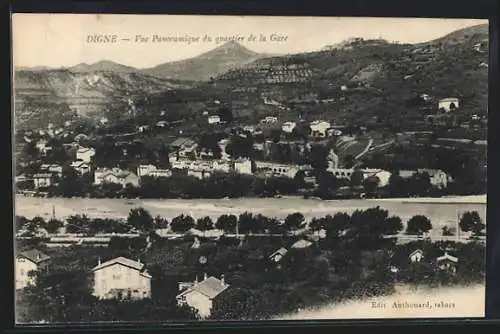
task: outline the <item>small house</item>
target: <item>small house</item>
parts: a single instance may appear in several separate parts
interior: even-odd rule
[[[424,254],[422,250],[420,249],[418,249],[409,254],[409,258],[412,263],[417,263],[422,261],[424,257]]]
[[[221,119],[219,115],[212,115],[208,117],[208,124],[217,124],[221,123]]]
[[[84,161],[76,161],[71,163],[71,166],[78,174],[82,175],[90,173],[91,168],[89,163],[88,163]]]
[[[50,257],[42,252],[36,249],[21,252],[16,256],[15,273],[15,286],[16,290],[25,288],[29,285],[34,285],[35,281],[34,277],[29,273],[43,270],[47,270],[50,262]]]
[[[213,276],[209,277],[205,273],[204,280],[200,282],[195,282],[190,286],[189,286],[176,296],[178,306],[187,305],[197,310],[200,317],[202,318],[206,318],[210,316],[214,300],[220,296],[223,292],[229,288],[229,285],[225,282],[223,274],[219,280]],[[180,289],[184,287],[180,285]]]
[[[446,252],[445,252],[443,256],[438,257],[436,260],[438,267],[442,270],[446,270],[450,271],[454,273],[456,272],[456,267],[458,262],[458,258],[451,255]]]
[[[289,122],[291,121],[283,123],[282,127],[282,131],[288,133],[292,133],[296,126],[296,122]]]
[[[99,259],[98,265],[92,269],[94,276],[94,284],[93,295],[101,299],[121,299],[125,298],[132,299],[143,299],[151,297],[151,276],[147,271],[144,264],[139,261],[135,261],[124,257],[118,257],[102,263]]]
[[[84,162],[89,163],[91,162],[91,158],[95,155],[95,149],[91,148],[83,147],[79,147],[76,152],[76,160],[79,160]]]
[[[279,263],[288,252],[287,249],[286,249],[282,247],[271,254],[268,258],[271,261],[275,263]]]
[[[34,185],[36,189],[46,187],[50,187],[52,184],[52,174],[50,173],[38,173],[34,175],[33,176]]]
[[[443,110],[444,112],[448,112],[459,108],[459,99],[457,98],[445,98],[438,101],[438,108],[439,110]]]

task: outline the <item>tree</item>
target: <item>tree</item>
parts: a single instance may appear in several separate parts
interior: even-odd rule
[[[443,226],[445,227],[442,227],[442,235],[445,236],[454,236],[455,234],[455,233],[454,229],[447,226]]]
[[[234,233],[235,231],[236,226],[238,218],[234,215],[229,214],[231,215],[224,214],[224,215],[219,216],[216,222],[215,227],[220,230],[222,230],[226,233]]]
[[[195,226],[195,222],[193,218],[189,216],[183,214],[181,215],[176,217],[172,219],[170,226],[172,231],[178,233],[184,233],[188,231]]]
[[[69,233],[88,233],[89,231],[91,221],[90,220],[86,215],[75,215],[68,217],[66,221],[66,231]]]
[[[16,214],[15,220],[15,224],[16,232],[18,232],[26,226],[29,222],[29,221],[26,217],[22,216],[17,216]]]
[[[296,230],[302,228],[304,225],[305,218],[303,214],[298,212],[295,213],[291,214],[289,214],[285,219],[285,228],[289,230]]]
[[[380,183],[380,179],[376,176],[372,176],[374,177],[367,177],[363,182],[363,186],[366,193],[371,194],[375,193]]]
[[[462,231],[467,232],[472,232],[473,236],[479,236],[483,235],[483,231],[486,226],[483,222],[477,211],[466,211],[460,219],[459,225]]]
[[[220,109],[219,107],[218,113],[221,120],[225,122],[230,123],[233,121],[233,117],[234,117],[231,109],[227,107],[221,107]]]
[[[238,221],[238,232],[244,234],[251,232],[257,232],[258,230],[257,222],[255,218],[252,213],[247,212],[243,212],[245,213],[240,214]]]
[[[325,217],[325,226],[327,237],[330,239],[336,239],[339,235],[340,232],[347,228],[351,220],[351,218],[348,213],[338,212],[333,217],[329,215]]]
[[[163,229],[168,227],[168,221],[164,218],[158,215],[154,219],[154,225],[155,229]]]
[[[45,225],[45,229],[46,229],[48,233],[57,233],[58,230],[64,225],[62,221],[55,219],[50,219]]]
[[[350,182],[350,186],[353,187],[357,187],[363,185],[364,175],[362,171],[358,169],[355,169],[351,175]]]
[[[143,208],[135,208],[130,211],[127,221],[127,224],[139,231],[151,231],[154,227],[154,221],[150,213]]]
[[[201,231],[207,231],[213,229],[214,225],[212,219],[208,216],[207,216],[197,220],[196,226],[196,230],[197,229]]]
[[[426,233],[432,229],[432,225],[431,221],[425,216],[423,215],[416,215],[412,217],[408,220],[407,226],[406,233],[410,235],[421,235],[424,233]]]
[[[314,217],[311,221],[309,225],[310,229],[315,232],[317,232],[325,228],[325,218],[318,218]]]
[[[385,227],[384,234],[389,235],[393,235],[399,233],[403,228],[403,226],[401,218],[397,216],[394,216],[387,218],[385,222]]]

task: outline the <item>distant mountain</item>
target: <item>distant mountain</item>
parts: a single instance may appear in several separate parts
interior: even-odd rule
[[[234,41],[230,41],[207,52],[193,58],[189,59],[161,64],[152,68],[141,70],[141,73],[172,79],[199,81],[207,81],[229,70],[237,68],[261,58],[267,57],[270,55],[256,53],[246,48]]]
[[[120,64],[112,61],[107,60],[103,60],[92,64],[81,63],[73,67],[68,68],[69,71],[77,73],[86,73],[99,71],[102,72],[107,72],[128,73],[137,72],[138,70],[136,68]]]
[[[131,72],[104,71],[78,72],[67,69],[36,71],[18,70],[14,72],[15,112],[17,126],[33,126],[37,127],[46,125],[48,119],[57,120],[61,115],[57,110],[70,109],[81,115],[103,115],[108,106],[126,101],[128,97],[141,96],[169,90],[176,88],[185,88],[184,84],[143,74]],[[110,65],[105,63],[95,67],[99,68],[109,68],[102,65]],[[120,67],[112,65],[116,68]]]

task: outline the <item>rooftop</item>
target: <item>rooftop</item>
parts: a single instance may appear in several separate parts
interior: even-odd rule
[[[210,299],[214,299],[216,297],[224,291],[230,286],[222,281],[212,276],[206,279],[199,283],[195,284],[191,287],[184,291],[177,296],[181,296],[193,291],[199,292],[199,293],[204,295]]]
[[[32,249],[20,253],[16,256],[18,257],[22,257],[27,259],[31,261],[36,264],[38,264],[45,261],[50,260],[50,257],[46,254],[36,249]]]

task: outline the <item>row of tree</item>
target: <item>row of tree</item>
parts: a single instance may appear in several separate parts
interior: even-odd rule
[[[399,234],[404,227],[400,216],[390,216],[387,210],[376,207],[370,209],[354,211],[351,215],[341,212],[319,218],[313,218],[308,223],[303,214],[299,212],[289,214],[283,221],[260,214],[254,214],[246,212],[239,215],[225,214],[218,217],[215,222],[208,215],[195,220],[192,216],[181,214],[170,221],[160,216],[153,217],[145,208],[135,208],[131,210],[126,220],[99,218],[92,219],[84,215],[74,215],[67,218],[65,223],[54,218],[46,220],[38,216],[30,220],[22,216],[16,216],[16,231],[25,230],[34,234],[39,228],[44,228],[49,233],[56,233],[61,227],[65,226],[68,233],[85,233],[89,234],[106,233],[126,233],[131,231],[150,232],[159,229],[169,229],[175,233],[185,233],[194,228],[201,231],[207,231],[218,228],[228,234],[247,234],[252,233],[285,234],[289,231],[295,231],[307,228],[315,232],[325,230],[328,238],[335,240],[341,235],[345,237],[352,235],[354,239],[366,238],[367,242],[378,241],[385,236]],[[485,225],[477,211],[467,211],[460,218],[459,225],[462,231],[469,232],[475,237],[484,236]],[[429,218],[424,215],[413,215],[406,224],[406,234],[413,235],[422,235],[430,231],[433,227]],[[443,235],[453,235],[452,230],[443,228]]]

